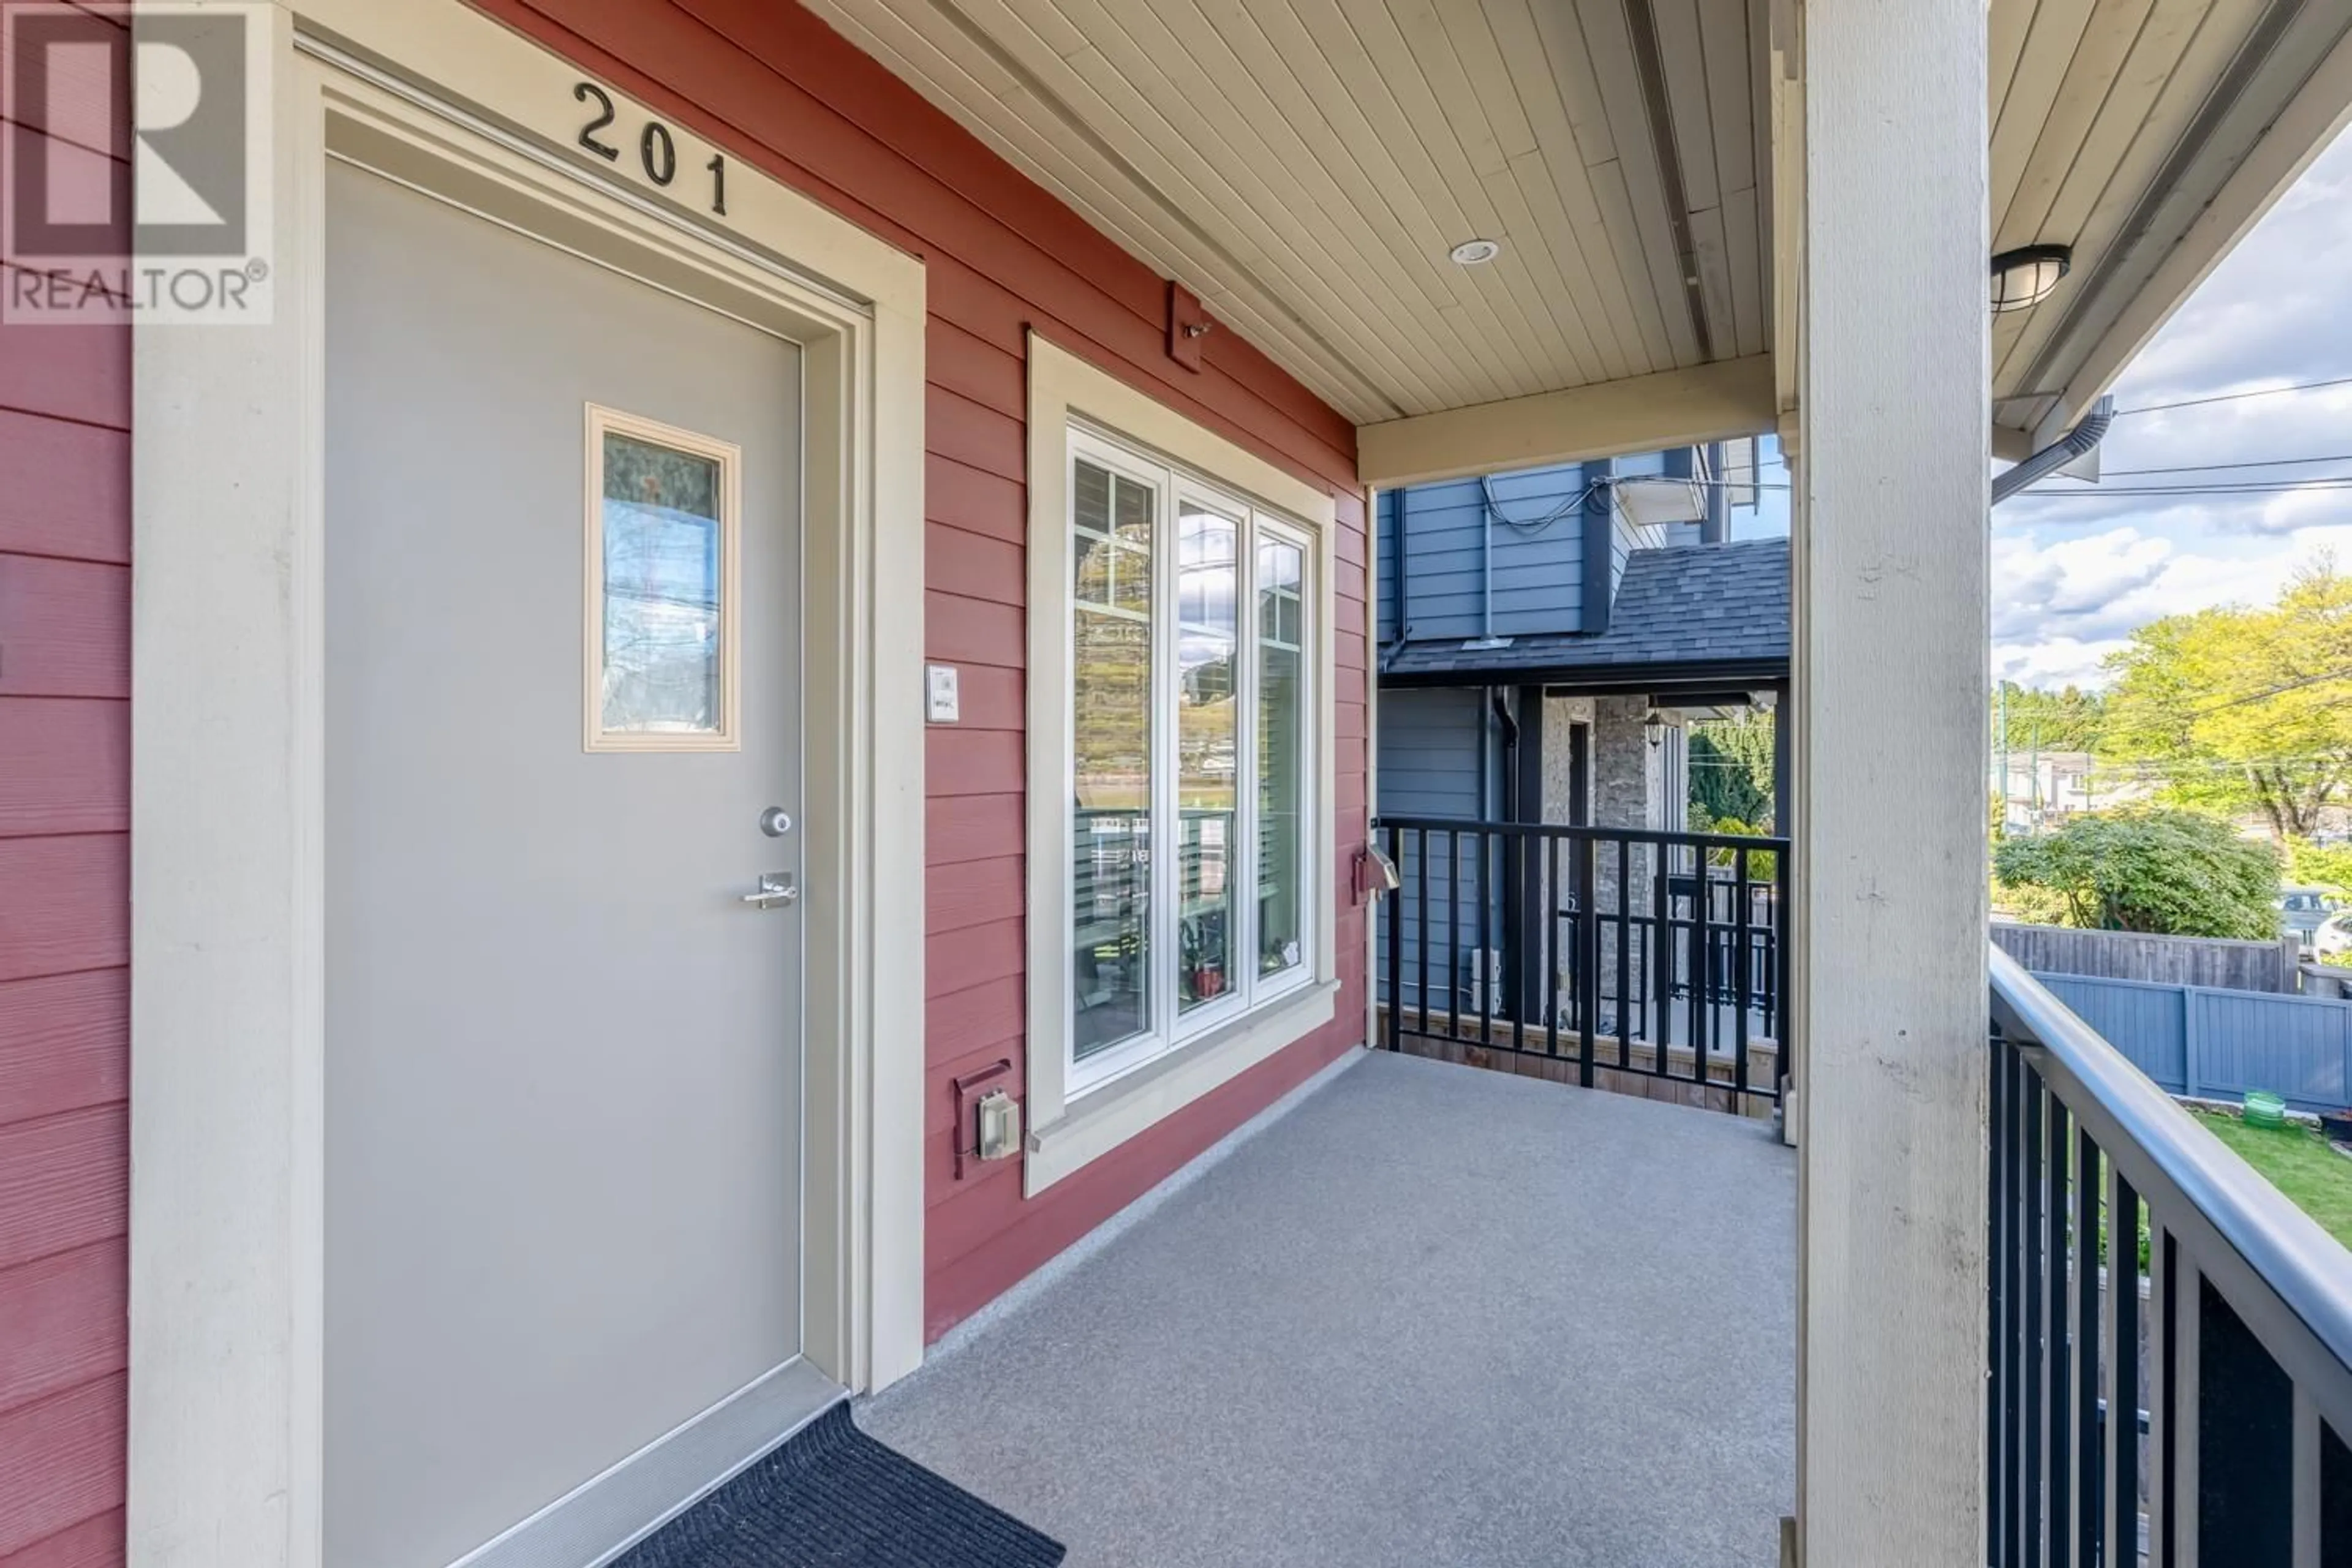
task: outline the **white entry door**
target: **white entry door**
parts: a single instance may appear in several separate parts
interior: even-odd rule
[[[802,1332],[802,920],[787,891],[802,871],[800,815],[800,352],[774,335],[358,168],[331,163],[327,189],[327,592],[326,1560],[340,1568],[435,1568],[457,1561],[798,1357]],[[594,1556],[646,1497],[712,1479],[640,1462],[611,1508],[581,1507],[532,1561]]]

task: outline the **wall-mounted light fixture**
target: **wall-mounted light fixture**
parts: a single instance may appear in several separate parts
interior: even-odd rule
[[[1644,734],[1649,745],[1654,748],[1661,746],[1666,724],[1664,715],[1653,706],[1646,711],[1643,721]]]
[[[2046,300],[2071,268],[2071,248],[2061,245],[2035,245],[2005,251],[1992,257],[1990,267],[1990,306],[1995,314],[2030,308]]]

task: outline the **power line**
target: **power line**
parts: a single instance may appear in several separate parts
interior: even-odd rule
[[[2121,417],[2234,401],[2255,397],[2303,392],[2352,384],[2352,375],[2276,387],[2265,387],[2116,410],[2114,416]]]
[[[2103,469],[2103,476],[2134,476],[2308,465],[2341,461],[2352,462],[2352,453],[2320,456],[2256,460],[2205,463],[2146,468]]]
[[[2352,678],[2352,667],[2337,670],[2305,678],[2260,691],[2189,710],[2183,717],[2192,719],[2329,681]]]
[[[2116,496],[2215,496],[2286,494],[2307,490],[2321,493],[2352,488],[2352,473],[2271,481],[2252,480],[2206,485],[2181,484],[2121,487],[2097,485],[2076,491],[2029,488],[2014,499],[2093,500]]]

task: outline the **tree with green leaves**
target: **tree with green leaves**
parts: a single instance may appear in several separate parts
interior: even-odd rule
[[[2352,581],[2324,553],[2295,574],[2275,605],[2265,607],[2226,606],[2163,618],[2140,628],[2107,663],[2117,678],[2107,700],[2096,748],[2103,760],[2137,768],[2160,783],[2159,797],[2170,804],[2233,815],[2258,812],[2280,838],[2311,836],[2324,809],[2345,795],[2352,780]]]
[[[2099,742],[2105,705],[2101,694],[2071,684],[2057,691],[2024,687],[2013,681],[2001,681],[1992,695],[1990,718],[1996,744],[2000,742],[2004,723],[2009,745],[2013,752],[2023,752],[2037,745],[2043,751],[2093,751]]]
[[[2081,815],[2050,834],[2004,838],[1993,850],[1997,890],[2015,892],[2025,908],[2054,910],[2064,925],[2154,934],[2262,940],[2278,935],[2279,858],[2273,845],[2241,837],[2226,820],[2180,810],[2147,809]]]
[[[2322,845],[2308,839],[2288,840],[2287,848],[2290,876],[2299,884],[2352,891],[2352,845]]]
[[[1687,753],[1692,812],[1695,823],[1728,821],[1762,825],[1773,822],[1774,735],[1771,716],[1747,710],[1733,719],[1696,723],[1688,731]]]

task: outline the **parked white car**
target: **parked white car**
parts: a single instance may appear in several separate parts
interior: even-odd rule
[[[2333,914],[2320,923],[2313,937],[2312,947],[2314,953],[2324,962],[2352,953],[2352,910]]]

